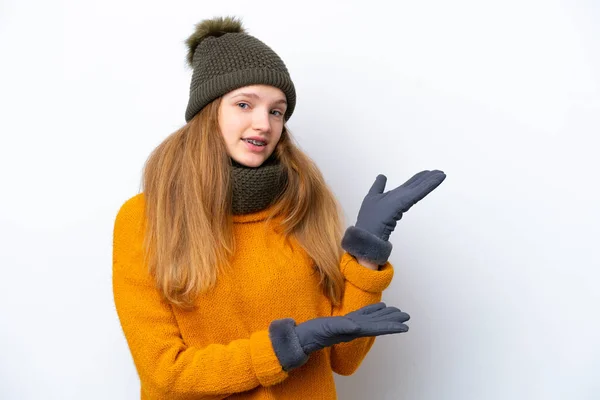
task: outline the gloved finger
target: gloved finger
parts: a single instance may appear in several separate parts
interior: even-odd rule
[[[373,318],[377,317],[394,313],[402,312],[399,308],[391,306],[385,307],[387,308],[382,309],[370,314],[371,315],[368,316]]]
[[[394,307],[386,307],[368,314],[364,313],[358,313],[354,312],[348,314],[345,316],[354,320],[358,323],[361,323],[362,321],[369,322],[381,317],[394,313],[400,312],[400,310]]]
[[[387,307],[380,309],[374,312],[369,314],[370,317],[373,317],[388,314],[394,312],[402,311],[396,307],[392,306],[387,306]]]
[[[377,336],[404,332],[408,331],[408,326],[402,323],[394,322],[389,322],[376,322],[368,325],[362,332],[365,332],[365,336]]]
[[[410,320],[410,315],[407,313],[400,311],[395,311],[397,312],[392,312],[387,314],[381,315],[376,316],[371,318],[369,315],[369,321],[371,322],[390,321],[402,322],[402,323],[407,321]]]
[[[414,203],[418,202],[437,187],[445,180],[446,176],[443,172],[440,171],[430,176],[425,180],[418,185],[415,189],[416,194],[414,198]]]
[[[415,181],[420,180],[420,178],[430,172],[429,170],[425,170],[416,174],[399,187],[407,187],[414,183]]]
[[[383,301],[378,303],[372,304],[361,308],[353,312],[349,313],[350,314],[358,314],[363,315],[370,314],[386,307],[386,305]]]
[[[376,177],[376,178],[373,184],[368,193],[370,195],[383,193],[384,190],[386,185],[387,179],[386,175],[380,174]]]
[[[439,170],[433,170],[431,171],[427,170],[415,175],[416,179],[412,180],[410,183],[405,185],[405,189],[410,189],[414,190],[424,183],[425,182],[440,174],[440,173],[443,174],[443,172]]]

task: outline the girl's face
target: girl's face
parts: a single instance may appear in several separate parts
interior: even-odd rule
[[[284,124],[284,115],[287,107],[286,96],[280,89],[266,85],[251,85],[234,90],[223,96],[219,109],[218,118],[219,125],[226,144],[229,156],[239,163],[251,167],[258,167],[272,154],[281,136]],[[251,138],[259,142],[250,143]]]

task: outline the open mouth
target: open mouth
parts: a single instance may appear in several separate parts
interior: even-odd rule
[[[244,141],[253,145],[261,147],[264,146],[266,146],[266,142],[250,139],[241,139]]]

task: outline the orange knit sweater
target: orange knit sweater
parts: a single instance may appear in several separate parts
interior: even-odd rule
[[[340,267],[345,279],[345,293],[341,306],[335,308],[318,287],[319,277],[306,253],[295,240],[285,242],[272,228],[279,220],[274,218],[268,226],[263,223],[269,209],[234,217],[234,233],[238,249],[232,261],[234,274],[228,273],[221,275],[214,290],[199,296],[196,310],[186,312],[163,301],[142,261],[144,199],[142,192],[126,201],[121,207],[115,220],[113,246],[113,288],[116,310],[141,382],[141,399],[332,399],[337,399],[333,374],[349,375],[355,372],[375,341],[375,337],[367,337],[325,348],[313,353],[305,364],[288,372],[283,370],[272,347],[268,332],[269,325],[274,319],[292,318],[299,324],[311,318],[342,315],[381,300],[382,291],[391,283],[394,267],[388,262],[377,271],[361,266],[352,255],[345,252],[340,261]]]

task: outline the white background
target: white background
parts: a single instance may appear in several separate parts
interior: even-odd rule
[[[600,399],[600,257],[599,164],[600,104],[600,3],[593,1],[295,1],[151,1],[109,0],[100,2],[3,0],[0,11],[0,399],[135,399],[140,386],[113,304],[111,281],[112,228],[119,205],[139,191],[142,165],[153,148],[183,124],[191,71],[185,67],[185,41],[199,20],[221,15],[239,15],[247,31],[272,47],[285,60],[297,88],[298,106],[288,125],[301,147],[316,161],[344,207],[348,225],[353,223],[361,202],[377,173],[387,174],[389,191],[423,169],[442,169],[447,181],[404,215],[391,237],[396,275],[383,300],[412,314],[408,334],[380,337],[357,372],[349,377],[336,376],[340,399],[478,400],[483,399]]]

